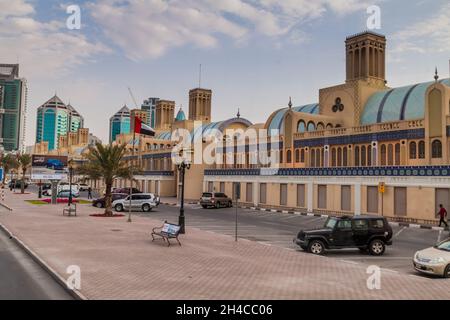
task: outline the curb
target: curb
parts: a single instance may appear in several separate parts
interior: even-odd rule
[[[76,300],[88,300],[88,298],[83,295],[79,290],[72,290],[67,287],[65,279],[61,277],[58,273],[45,262],[30,248],[26,245],[19,239],[10,232],[4,225],[0,223],[0,229],[12,240],[28,254],[37,264],[41,267],[68,293]]]
[[[330,215],[314,213],[306,212],[300,212],[290,211],[278,209],[277,210],[273,209],[263,208],[259,207],[239,206],[239,208],[243,209],[247,209],[261,211],[276,213],[292,214],[306,216],[312,216],[317,217],[328,218],[329,216]],[[439,231],[445,231],[444,227],[440,227],[429,225],[425,225],[409,223],[389,221],[389,224],[392,226],[409,227],[407,228],[425,229]]]
[[[4,207],[5,208],[10,211],[13,211],[13,209],[6,204],[2,202],[0,202],[0,206]]]

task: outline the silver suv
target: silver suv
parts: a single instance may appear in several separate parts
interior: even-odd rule
[[[148,194],[143,193],[139,194],[131,194],[131,210],[141,210],[144,212],[150,212],[153,208],[157,206],[156,197],[152,194]],[[125,210],[129,210],[130,204],[130,196],[125,197],[127,198],[117,200],[112,203],[113,208],[118,212],[121,212]]]

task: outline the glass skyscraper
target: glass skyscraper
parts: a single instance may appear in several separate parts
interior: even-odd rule
[[[111,144],[115,140],[117,135],[122,134],[126,134],[130,133],[131,127],[130,120],[131,122],[131,116],[129,108],[126,106],[124,106],[115,114],[110,118],[110,142]]]
[[[154,128],[156,123],[156,117],[155,119],[156,113],[156,106],[157,102],[161,99],[153,97],[146,99],[143,103],[140,110],[144,110],[148,113],[147,119],[148,119],[147,123],[150,127]]]
[[[27,83],[25,79],[19,78],[19,64],[0,64],[0,143],[5,151],[16,151],[24,152],[25,146],[25,120],[27,104]]]

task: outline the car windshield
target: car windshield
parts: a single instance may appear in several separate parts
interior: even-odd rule
[[[337,219],[335,218],[328,218],[328,219],[325,223],[324,227],[330,229],[334,229],[335,226],[337,222]]]
[[[449,251],[450,253],[450,240],[445,240],[447,241],[442,242],[436,246],[437,249],[445,251]]]
[[[212,197],[212,193],[203,193],[202,197],[204,197],[208,198]]]

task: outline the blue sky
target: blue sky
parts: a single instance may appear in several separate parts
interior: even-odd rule
[[[367,17],[366,8],[374,3],[381,8],[381,29],[375,31],[385,34],[388,40],[387,78],[390,87],[432,80],[435,65],[439,69],[442,77],[448,77],[450,53],[450,6],[448,1],[434,0],[411,1],[401,0],[362,1],[358,0],[286,0],[282,1],[268,0],[110,0],[84,1],[0,0],[0,61],[6,63],[21,62],[21,76],[28,78],[29,86],[27,145],[34,144],[36,108],[57,92],[63,101],[70,102],[85,118],[85,124],[95,134],[107,142],[109,117],[125,104],[134,107],[126,87],[131,87],[139,103],[151,96],[174,100],[188,110],[188,89],[198,86],[198,70],[200,62],[203,67],[202,86],[213,90],[213,119],[220,120],[234,116],[239,106],[242,116],[253,122],[264,122],[273,110],[286,105],[291,95],[295,105],[318,102],[318,88],[342,83],[345,77],[344,42],[346,36],[365,30]],[[68,30],[65,26],[67,15],[64,9],[71,4],[80,5],[82,26],[80,30]]]

